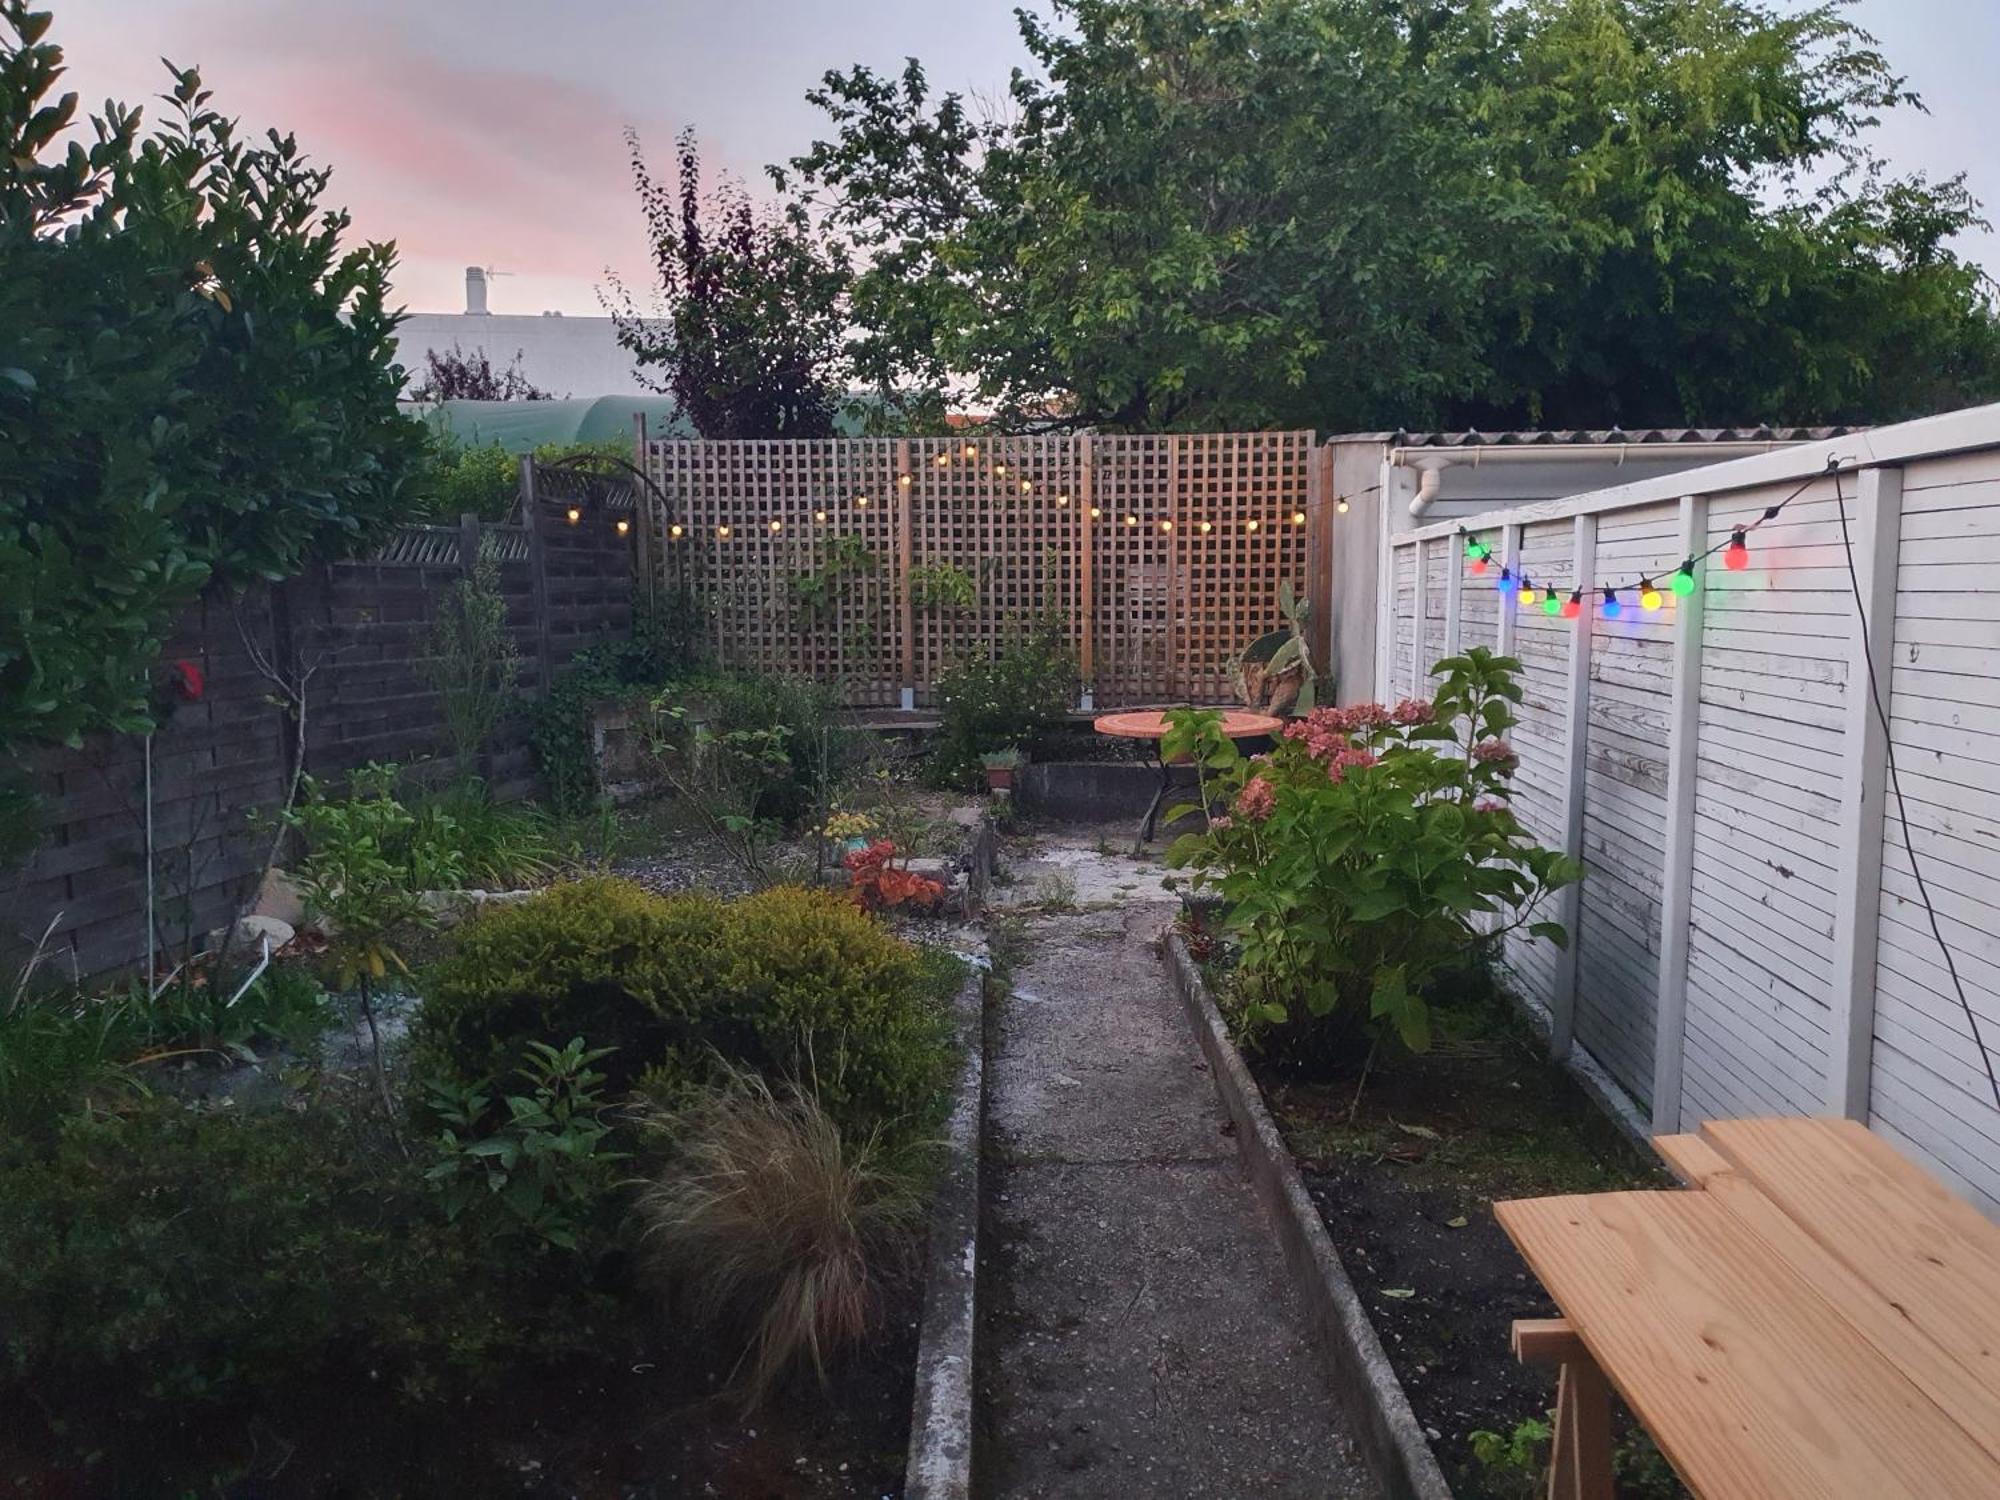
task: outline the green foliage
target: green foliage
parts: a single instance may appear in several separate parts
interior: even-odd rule
[[[789,587],[802,624],[809,626],[820,622],[841,599],[843,583],[848,579],[873,575],[878,570],[879,560],[859,536],[842,533],[826,541],[824,561],[816,568],[792,573]]]
[[[474,775],[479,756],[515,697],[521,661],[507,626],[505,601],[500,592],[498,564],[487,558],[476,559],[469,573],[451,586],[433,624],[426,668],[429,679],[438,693],[455,766],[461,776]]]
[[[515,1071],[523,1089],[500,1097],[503,1114],[490,1116],[495,1099],[482,1089],[433,1081],[429,1108],[444,1127],[435,1145],[441,1159],[425,1175],[443,1197],[448,1218],[455,1222],[469,1212],[486,1219],[496,1235],[521,1234],[549,1245],[577,1252],[586,1229],[602,1217],[613,1185],[613,1168],[624,1157],[607,1144],[612,1129],[600,1118],[608,1106],[600,1091],[606,1076],[592,1068],[610,1049],[587,1049],[579,1037],[560,1048],[530,1041],[525,1062]]]
[[[753,1405],[789,1370],[805,1362],[825,1379],[829,1357],[857,1344],[879,1323],[882,1271],[908,1249],[924,1219],[920,1176],[906,1156],[886,1152],[878,1135],[845,1131],[809,1090],[776,1091],[758,1074],[731,1069],[718,1082],[649,1119],[650,1132],[664,1147],[664,1161],[649,1174],[637,1204],[650,1264],[674,1310],[701,1328],[743,1333],[749,1344],[734,1384]]]
[[[978,770],[985,753],[1008,748],[1032,750],[1039,737],[1062,726],[1077,698],[1077,664],[1064,617],[1044,612],[1004,641],[989,658],[966,658],[941,673],[936,687],[942,723],[929,768],[932,775],[949,783]]]
[[[431,428],[425,461],[415,480],[414,513],[442,523],[454,522],[467,512],[486,522],[501,523],[512,519],[519,499],[519,457],[496,442],[482,445],[467,443],[436,427]],[[547,465],[595,460],[628,460],[631,445],[614,439],[592,442],[539,444],[531,452],[536,462]]]
[[[1546,1448],[1552,1435],[1549,1422],[1536,1418],[1523,1419],[1506,1435],[1489,1430],[1475,1430],[1468,1435],[1473,1457],[1483,1472],[1487,1492],[1496,1500],[1533,1500],[1540,1493]]]
[[[552,821],[544,811],[528,803],[500,803],[492,799],[482,781],[467,778],[415,803],[408,845],[392,854],[418,871],[450,868],[467,886],[510,890],[541,879],[552,873],[569,855],[557,843]]]
[[[755,208],[740,182],[703,193],[699,150],[691,130],[676,139],[677,189],[651,178],[635,133],[627,132],[635,178],[652,250],[665,319],[643,317],[614,276],[621,305],[613,310],[619,343],[632,353],[641,371],[659,370],[656,388],[674,396],[680,410],[705,439],[830,437],[840,393],[842,355],[846,335],[844,262],[796,204],[768,214]]]
[[[1242,953],[1229,998],[1232,1022],[1245,1040],[1303,1063],[1326,1064],[1358,1028],[1420,1050],[1429,1045],[1431,1018],[1423,989],[1434,976],[1515,927],[1562,944],[1561,926],[1532,919],[1543,898],[1581,875],[1571,860],[1536,845],[1504,802],[1517,759],[1501,737],[1513,725],[1519,663],[1477,649],[1439,662],[1436,700],[1322,710],[1292,723],[1268,759],[1247,759],[1222,735],[1214,711],[1176,710],[1162,753],[1194,757],[1202,779],[1202,803],[1170,812],[1169,819],[1226,800],[1230,811],[1172,846],[1170,864],[1194,867],[1196,889],[1211,885],[1225,901],[1225,928]]]
[[[119,992],[93,996],[77,990],[36,994],[23,987],[0,1005],[0,1136],[23,1139],[28,1132],[50,1129],[72,1113],[84,1113],[95,1098],[128,1092],[134,1085],[123,1065],[138,1049],[144,1028],[133,996]]]
[[[202,1409],[228,1409],[231,1425],[290,1420],[301,1391],[345,1383],[399,1392],[405,1403],[453,1399],[512,1359],[587,1349],[604,1334],[573,1308],[559,1310],[515,1268],[484,1253],[474,1235],[445,1223],[418,1167],[358,1136],[345,1112],[329,1104],[275,1111],[207,1110],[156,1097],[111,1113],[73,1114],[45,1140],[0,1139],[0,1368],[8,1382],[29,1382],[43,1411],[63,1414],[63,1437],[82,1453],[113,1445],[122,1423],[147,1431],[146,1470],[123,1492],[154,1493],[169,1475],[205,1472],[216,1456],[202,1449]]]
[[[0,760],[11,760],[30,744],[150,725],[147,677],[175,620],[209,584],[236,587],[293,573],[307,559],[353,551],[404,510],[423,431],[398,411],[387,245],[341,248],[348,217],[321,204],[329,173],[305,162],[292,138],[272,132],[260,145],[241,141],[193,70],[173,69],[163,124],[143,137],[138,113],[116,105],[77,131],[74,96],[48,101],[63,55],[46,37],[50,18],[17,0],[0,0],[0,600]]]
[[[648,701],[657,689],[690,673],[697,659],[699,622],[690,595],[674,593],[659,601],[635,602],[633,629],[629,639],[604,642],[576,654],[552,687],[529,706],[530,744],[551,803],[559,814],[573,816],[591,810],[601,794],[592,741],[592,714],[597,705],[611,700]]]
[[[420,897],[425,890],[454,889],[463,884],[463,861],[454,845],[444,839],[418,839],[419,821],[396,797],[397,766],[374,764],[352,773],[348,797],[330,798],[322,785],[306,777],[300,802],[284,814],[284,822],[302,838],[306,851],[293,874],[309,913],[327,918],[335,933],[328,949],[337,983],[343,987],[405,967],[396,947],[406,932],[428,924],[430,916]]]
[[[1838,4],[1781,10],[1750,0],[1537,0],[1412,8],[1347,0],[1058,0],[1051,17],[1019,13],[1033,68],[1016,72],[1004,118],[983,124],[911,60],[900,76],[834,71],[807,97],[826,111],[832,133],[772,176],[848,243],[856,366],[868,382],[934,393],[966,383],[1010,425],[1073,422],[1129,430],[1192,427],[1600,426],[1747,420],[1877,420],[1987,399],[2000,387],[2000,340],[1986,282],[1947,247],[1979,218],[1961,178],[1889,180],[1867,149],[1879,117],[1918,102]]]
[[[420,1074],[463,1084],[479,1083],[513,1066],[529,1043],[551,1037],[578,1037],[587,1048],[615,1048],[605,1062],[616,1087],[650,1069],[663,1086],[701,1077],[713,1057],[808,1086],[846,1128],[918,1131],[935,1121],[951,1058],[946,1000],[920,954],[834,893],[780,887],[727,905],[702,892],[657,897],[627,882],[598,877],[560,886],[520,904],[492,910],[469,922],[424,981],[426,1003],[414,1021],[415,1055]]]
[[[787,729],[727,729],[718,733],[663,693],[652,700],[647,726],[648,753],[656,773],[680,802],[692,809],[755,885],[766,882],[765,847],[782,831],[776,823],[759,815],[758,807],[785,784],[792,772]]]
[[[967,614],[976,608],[978,598],[976,581],[970,573],[949,563],[934,563],[914,566],[908,575],[913,607],[918,609]]]
[[[588,1047],[614,1049],[607,1062],[615,1083],[628,1083],[649,1065],[695,1046],[712,1002],[712,981],[726,937],[725,907],[703,892],[661,899],[624,880],[594,877],[559,885],[527,901],[485,912],[460,928],[446,956],[423,976],[425,1002],[412,1027],[418,1073],[435,1079],[482,1085],[514,1068],[531,1042],[580,1036]]]

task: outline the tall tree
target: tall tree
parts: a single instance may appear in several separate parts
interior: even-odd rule
[[[2000,387],[2000,354],[1988,284],[1946,247],[1978,214],[1961,181],[1890,180],[1868,153],[1866,136],[1882,110],[1917,102],[1837,5],[1786,16],[1744,0],[1056,0],[1057,25],[1022,16],[1023,35],[1043,77],[1014,76],[1008,120],[976,121],[956,95],[934,99],[917,61],[893,79],[860,68],[830,75],[810,97],[829,113],[833,135],[773,174],[847,240],[859,264],[852,300],[861,363],[879,380],[964,387],[1015,423],[1391,425],[1877,419],[1984,397]]]
[[[815,232],[797,203],[761,212],[739,182],[703,191],[699,148],[692,131],[683,131],[676,143],[677,183],[671,187],[650,175],[637,135],[627,133],[636,183],[649,234],[664,317],[644,317],[614,275],[612,311],[620,343],[633,353],[648,383],[674,397],[685,417],[708,439],[830,436],[842,392],[847,273],[841,257]]]
[[[0,0],[0,746],[0,767],[34,743],[149,725],[147,678],[168,629],[204,586],[284,577],[308,558],[355,550],[402,511],[424,433],[396,408],[401,378],[386,301],[393,246],[341,247],[347,216],[320,203],[330,173],[307,162],[289,135],[244,143],[191,69],[173,69],[164,121],[147,133],[138,112],[113,105],[69,138],[77,97],[49,98],[64,69],[47,13]]]

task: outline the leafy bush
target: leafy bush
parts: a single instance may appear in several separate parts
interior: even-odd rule
[[[738,900],[728,908],[728,938],[716,978],[722,1015],[751,1033],[755,1042],[736,1055],[765,1073],[807,1086],[844,1127],[904,1132],[929,1128],[939,1118],[953,1053],[948,1015],[917,949],[890,933],[838,893],[779,886]]]
[[[188,1431],[190,1407],[230,1405],[235,1423],[285,1409],[288,1394],[330,1378],[402,1391],[407,1398],[443,1397],[519,1355],[587,1346],[601,1334],[573,1316],[523,1315],[528,1283],[444,1220],[416,1165],[357,1137],[339,1109],[207,1110],[156,1097],[118,1112],[74,1116],[49,1143],[0,1142],[0,1370],[8,1381],[32,1381],[46,1409],[70,1414],[70,1440],[85,1448],[104,1442],[121,1422],[140,1422],[163,1444]],[[137,1491],[150,1492],[178,1455],[160,1452]]]
[[[966,658],[941,673],[937,687],[942,723],[930,770],[939,780],[954,781],[978,770],[982,754],[1006,748],[1032,750],[1040,738],[1064,725],[1077,696],[1078,671],[1066,621],[1060,614],[1044,613],[1003,644],[990,658]]]
[[[519,496],[519,456],[496,442],[484,444],[465,443],[448,432],[432,430],[424,463],[414,481],[414,504],[419,514],[445,524],[469,512],[485,522],[502,523],[512,518]],[[631,443],[613,439],[594,442],[540,444],[532,450],[533,459],[542,464],[598,459],[630,461]]]
[[[628,882],[598,876],[560,886],[527,901],[487,912],[462,927],[451,950],[424,978],[425,1002],[414,1025],[417,1066],[429,1076],[471,1085],[500,1075],[518,1063],[529,1043],[552,1037],[581,1038],[587,1048],[616,1048],[604,1061],[615,1087],[650,1071],[664,1092],[702,1076],[715,1058],[810,1087],[845,1126],[920,1131],[937,1119],[952,1056],[947,1011],[937,978],[916,949],[887,932],[840,895],[783,886],[727,905],[702,892],[657,897]]]
[[[625,880],[593,877],[557,886],[525,902],[488,911],[462,926],[446,956],[424,977],[425,1002],[412,1027],[419,1069],[429,1075],[472,1085],[503,1076],[519,1062],[530,1042],[580,1036],[588,1047],[616,1049],[606,1061],[614,1080],[628,1084],[642,1069],[691,1047],[714,1003],[713,984],[726,938],[725,904],[703,892],[660,898]]]
[[[640,1193],[637,1205],[649,1258],[672,1307],[699,1328],[732,1327],[747,1333],[748,1345],[737,1386],[753,1403],[803,1358],[824,1378],[829,1356],[860,1342],[879,1318],[878,1284],[885,1260],[891,1261],[922,1222],[922,1197],[910,1165],[887,1154],[878,1136],[846,1134],[809,1091],[776,1092],[755,1073],[731,1069],[721,1081],[650,1122],[667,1155]]]
[[[481,1089],[433,1082],[431,1107],[445,1127],[436,1144],[440,1160],[425,1175],[442,1193],[448,1217],[455,1222],[470,1209],[502,1235],[517,1233],[573,1252],[581,1248],[583,1233],[601,1213],[612,1189],[612,1168],[624,1156],[606,1144],[612,1128],[600,1118],[607,1106],[600,1091],[606,1076],[592,1068],[611,1049],[586,1049],[579,1037],[560,1048],[536,1041],[529,1044],[527,1059],[515,1073],[526,1089],[502,1096],[503,1115],[488,1118],[494,1099]]]
[[[353,552],[407,510],[407,487],[422,448],[422,428],[399,412],[393,314],[387,303],[393,247],[368,243],[343,250],[349,218],[321,202],[330,173],[308,163],[289,135],[248,140],[216,109],[195,70],[173,70],[162,125],[142,138],[140,113],[112,103],[101,120],[78,125],[75,96],[47,98],[64,68],[62,49],[46,40],[50,17],[17,0],[0,0],[0,600],[0,764],[10,764],[26,745],[150,725],[148,675],[175,620],[206,588],[287,576],[309,558]]]
[[[1320,710],[1291,724],[1271,755],[1246,758],[1221,734],[1214,711],[1177,710],[1162,750],[1198,758],[1205,806],[1226,799],[1230,810],[1174,844],[1169,862],[1195,867],[1197,886],[1212,885],[1225,900],[1225,927],[1242,955],[1229,995],[1233,1023],[1245,1039],[1297,1061],[1327,1063],[1357,1025],[1421,1049],[1430,1041],[1424,986],[1435,975],[1517,926],[1560,944],[1566,937],[1558,923],[1531,920],[1542,899],[1580,874],[1568,858],[1536,846],[1505,803],[1516,757],[1502,737],[1514,723],[1519,663],[1478,649],[1437,663],[1442,679],[1434,701]]]

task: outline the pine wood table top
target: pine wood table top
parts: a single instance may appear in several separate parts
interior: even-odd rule
[[[1992,1500],[2000,1495],[2000,1230],[1866,1128],[1847,1120],[1769,1119],[1709,1123],[1698,1137],[1664,1137],[1661,1153],[1695,1185],[1693,1191],[1631,1192],[1499,1203],[1495,1213],[1591,1355],[1700,1500]]]

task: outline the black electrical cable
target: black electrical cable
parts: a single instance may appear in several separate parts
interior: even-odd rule
[[[1982,1037],[1977,1015],[1970,1004],[1951,951],[1942,934],[1914,844],[1896,763],[1893,735],[1869,641],[1867,615],[1854,560],[1839,472],[1833,474],[1836,500],[1850,585],[1860,626],[1860,635],[1872,704],[1884,736],[1886,766],[1911,871],[1934,938],[1941,953],[1993,1095],[1996,1108],[2000,1108],[2000,1084],[1990,1052]]]

